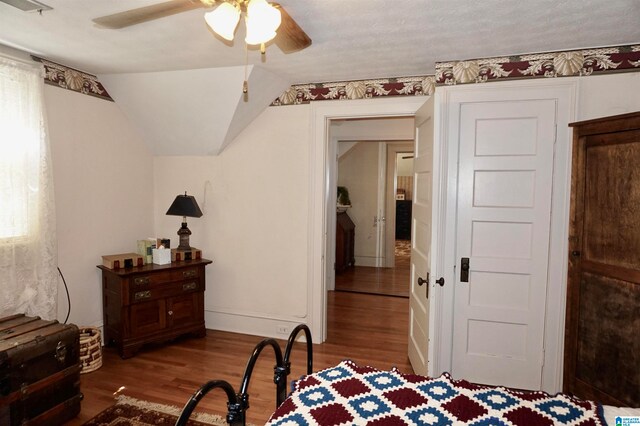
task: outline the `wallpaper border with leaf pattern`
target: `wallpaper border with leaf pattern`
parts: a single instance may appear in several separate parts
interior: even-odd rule
[[[272,106],[304,104],[314,101],[344,99],[360,99],[395,96],[430,95],[434,92],[436,86],[475,83],[511,79],[542,78],[550,78],[572,76],[585,76],[616,72],[640,72],[640,44],[613,47],[563,51],[458,61],[436,62],[436,74],[412,77],[294,85],[273,101]]]
[[[110,101],[114,101],[104,87],[98,80],[95,75],[90,74],[35,56],[31,56],[34,60],[42,63],[45,70],[44,82],[47,84]]]

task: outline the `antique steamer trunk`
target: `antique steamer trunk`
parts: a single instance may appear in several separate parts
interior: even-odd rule
[[[79,414],[82,396],[80,389],[79,335],[78,328],[74,325],[64,325],[54,321],[45,321],[37,317],[30,317],[20,314],[0,319],[0,425],[59,425]]]

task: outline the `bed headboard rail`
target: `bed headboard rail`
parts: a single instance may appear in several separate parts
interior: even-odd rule
[[[200,387],[191,397],[183,409],[177,421],[175,426],[185,426],[194,410],[202,398],[213,389],[221,388],[227,395],[228,402],[227,421],[231,426],[244,426],[246,422],[246,412],[249,407],[249,399],[248,388],[254,367],[263,349],[269,345],[273,348],[276,361],[274,369],[274,382],[276,386],[276,408],[280,406],[287,396],[286,386],[291,364],[290,358],[294,343],[301,332],[305,335],[307,350],[307,374],[311,374],[313,370],[313,353],[311,332],[305,324],[300,324],[291,332],[283,355],[282,351],[277,341],[271,338],[264,339],[256,345],[247,363],[240,387],[240,391],[236,393],[232,385],[223,380],[215,380],[209,381]]]

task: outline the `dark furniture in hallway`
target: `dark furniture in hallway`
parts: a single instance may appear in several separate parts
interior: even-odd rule
[[[338,212],[336,222],[336,252],[335,269],[336,273],[343,271],[347,268],[355,265],[354,249],[355,229],[355,225],[346,212]]]
[[[412,206],[412,200],[396,200],[396,215],[395,234],[395,238],[401,240],[411,240],[411,228]]]

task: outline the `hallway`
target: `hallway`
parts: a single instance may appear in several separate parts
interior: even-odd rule
[[[339,274],[336,274],[335,281],[335,291],[377,294],[391,296],[409,298],[410,263],[411,243],[409,240],[396,240],[395,255],[395,268],[382,268],[355,266],[347,269]]]

